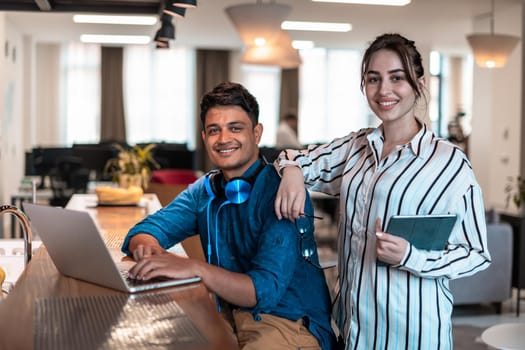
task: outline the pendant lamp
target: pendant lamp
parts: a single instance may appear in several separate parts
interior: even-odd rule
[[[494,34],[494,0],[491,1],[490,24],[490,33],[486,33],[472,34],[467,36],[467,40],[473,52],[475,60],[478,66],[489,68],[499,68],[504,66],[508,58],[520,40],[520,38],[515,36],[503,34]]]
[[[286,69],[295,68],[301,65],[302,61],[297,50],[292,47],[290,37],[285,31],[281,31],[274,42],[269,45],[256,45],[248,46],[241,59],[242,63],[250,64],[265,65],[278,66]]]
[[[227,7],[225,11],[239,34],[246,48],[241,59],[242,63],[279,66],[285,68],[294,68],[299,66],[302,62],[297,50],[292,47],[290,38],[287,32],[281,30],[281,24],[288,16],[291,11],[291,7],[287,5],[278,4],[273,1],[269,3],[264,3],[259,0],[255,3],[251,4],[243,4]]]
[[[258,45],[271,45],[277,39],[281,32],[281,24],[287,17],[291,11],[291,6],[274,3],[264,3],[257,1],[258,3],[234,5],[226,8],[225,11],[235,27],[244,43],[249,46]]]

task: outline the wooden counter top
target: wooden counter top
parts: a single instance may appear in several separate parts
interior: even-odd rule
[[[12,291],[0,304],[0,349],[34,349],[35,327],[44,327],[45,325],[34,324],[35,316],[35,304],[37,300],[58,297],[67,297],[128,295],[124,293],[64,276],[57,271],[43,244],[38,250],[20,277]],[[164,289],[150,294],[163,293],[173,299],[193,323],[198,330],[207,340],[207,345],[195,347],[195,349],[236,349],[237,345],[235,341],[227,331],[224,322],[218,313],[212,298],[203,283],[195,283],[189,285]],[[68,208],[88,210],[93,216],[102,233],[110,239],[115,238],[122,239],[130,227],[149,212],[156,210],[159,205],[155,203],[156,197],[148,194],[151,206],[121,207],[91,207],[88,203],[92,197],[77,197],[72,199]],[[151,325],[144,324],[145,331]]]

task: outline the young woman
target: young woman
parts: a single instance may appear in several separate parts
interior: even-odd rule
[[[469,161],[461,150],[445,140],[437,137],[417,115],[418,103],[425,100],[422,59],[413,42],[398,34],[385,34],[376,38],[363,56],[361,88],[365,93],[369,106],[382,123],[379,127],[360,130],[321,146],[312,146],[303,151],[284,150],[275,163],[283,177],[274,205],[279,218],[297,219],[303,211],[305,193],[304,188],[340,196],[339,259],[340,296],[336,305],[335,316],[347,349],[449,349],[453,347],[451,318],[453,299],[448,287],[449,279],[467,276],[484,269],[491,263],[487,247],[483,200],[481,190],[475,178]],[[418,249],[402,238],[384,232],[391,215],[448,214],[457,214],[457,219],[446,247],[439,251]]]

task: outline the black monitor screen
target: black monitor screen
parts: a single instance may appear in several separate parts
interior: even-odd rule
[[[118,156],[118,150],[110,144],[74,144],[72,149],[73,155],[82,159],[83,167],[87,168],[95,172],[97,180],[110,180],[111,176],[104,174],[104,168],[108,159]]]
[[[33,151],[26,151],[25,154],[25,162],[24,175],[27,176],[37,176],[41,174],[38,174],[36,169],[34,165],[34,156]]]
[[[40,184],[40,188],[44,186],[44,177],[50,175],[51,171],[55,168],[58,160],[72,155],[72,150],[68,147],[37,147],[32,150],[32,166],[33,175],[41,176],[42,180]],[[28,170],[26,163],[26,171]]]
[[[159,143],[152,151],[154,159],[157,161],[162,169],[170,168],[179,169],[194,169],[194,152],[187,149],[184,144],[175,144]]]

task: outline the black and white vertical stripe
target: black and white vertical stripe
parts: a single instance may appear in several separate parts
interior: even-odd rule
[[[281,153],[277,163],[282,166],[293,161],[302,168],[306,184],[309,189],[330,194],[339,194],[341,214],[339,226],[339,268],[341,288],[339,324],[348,349],[452,349],[451,317],[453,300],[448,287],[448,280],[473,274],[489,266],[490,255],[487,249],[486,232],[482,194],[469,162],[462,151],[445,140],[438,138],[424,125],[410,143],[399,147],[386,157],[381,159],[383,140],[381,128],[360,130],[326,144],[299,151],[288,150]],[[423,251],[410,246],[400,267],[376,265],[375,240],[375,220],[380,217],[384,229],[391,215],[441,214],[452,213],[459,215],[446,251]]]

